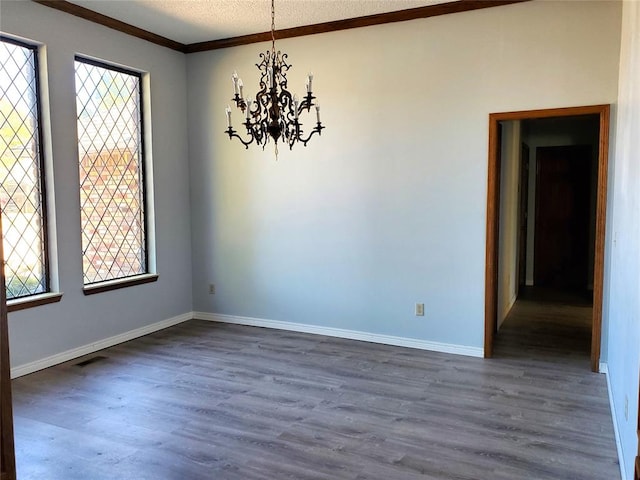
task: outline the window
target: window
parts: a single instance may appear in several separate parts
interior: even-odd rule
[[[40,102],[38,78],[38,48],[0,35],[0,61],[2,65],[0,72],[0,206],[2,213],[2,230],[5,259],[6,293],[8,301],[49,292],[48,252],[40,111]]]
[[[124,279],[148,273],[144,180],[144,158],[141,74],[76,56],[75,70],[79,165],[84,284],[89,285],[113,280]]]

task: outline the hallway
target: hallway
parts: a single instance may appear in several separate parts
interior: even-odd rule
[[[560,363],[565,367],[569,366],[588,371],[590,367],[591,327],[592,308],[591,301],[583,295],[563,293],[555,290],[529,287],[520,296],[509,313],[502,327],[497,334],[495,345],[495,359],[516,359],[553,364]]]

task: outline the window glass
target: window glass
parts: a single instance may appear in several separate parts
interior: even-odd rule
[[[76,58],[75,71],[78,136],[84,285],[140,275],[147,272],[147,257],[143,168],[142,115],[141,106],[141,77],[139,73],[125,70],[83,58]]]
[[[2,214],[2,229],[4,250],[7,299],[14,299],[42,293],[49,291],[44,186],[43,182],[38,78],[37,48],[5,37],[0,37],[0,170],[0,207]]]

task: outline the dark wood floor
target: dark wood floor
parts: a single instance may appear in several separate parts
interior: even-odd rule
[[[266,479],[505,480],[609,480],[620,479],[604,375],[591,374],[580,321],[582,307],[556,306],[535,308],[535,302],[519,301],[497,338],[496,359],[486,360],[283,331],[192,321],[13,381],[18,480],[190,479],[241,480]],[[76,364],[99,355],[103,357],[82,366]]]

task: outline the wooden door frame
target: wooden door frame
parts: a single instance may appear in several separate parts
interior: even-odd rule
[[[15,480],[16,476],[13,425],[12,403],[8,337],[7,310],[6,304],[5,281],[4,269],[0,264],[0,413],[0,480]],[[4,259],[1,219],[0,214],[0,260]]]
[[[498,132],[499,122],[505,121],[588,115],[599,115],[598,179],[597,186],[594,273],[591,355],[591,369],[595,372],[599,371],[601,344],[604,266],[605,226],[606,217],[609,137],[610,104],[586,106],[496,113],[489,114],[488,173],[486,232],[485,295],[485,320],[484,353],[485,358],[492,358],[494,337],[497,327],[497,291],[500,183],[500,172]]]
[[[640,480],[640,386],[639,388],[638,414],[637,419],[637,430],[638,444],[637,455],[635,459],[634,480]]]

